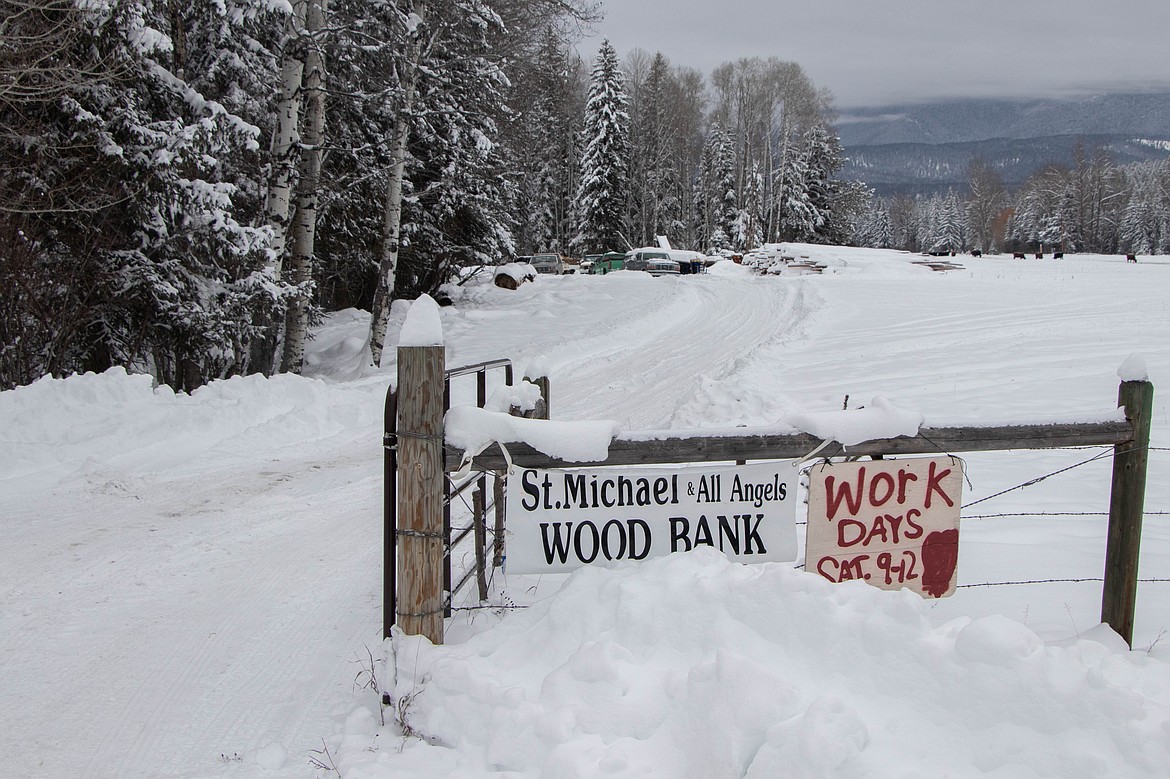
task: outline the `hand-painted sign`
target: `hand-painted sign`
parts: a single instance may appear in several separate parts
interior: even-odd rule
[[[795,517],[797,470],[791,461],[712,468],[560,470],[517,469],[509,476],[507,492],[507,568],[510,573],[558,572],[613,560],[638,560],[707,545],[721,550],[731,558],[745,562],[788,561],[796,559]]]
[[[817,465],[810,472],[805,570],[818,573],[834,582],[859,579],[884,589],[910,588],[926,597],[942,597],[953,593],[957,580],[958,534],[962,480],[961,462],[949,456]]]

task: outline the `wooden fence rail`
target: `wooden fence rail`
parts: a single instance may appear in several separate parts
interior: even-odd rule
[[[803,458],[823,443],[822,439],[807,433],[771,435],[763,434],[671,437],[664,433],[652,440],[618,437],[611,442],[607,459],[603,462],[566,461],[550,457],[523,443],[505,444],[513,463],[527,468],[552,468],[771,459]],[[956,427],[922,428],[918,436],[873,440],[846,447],[840,445],[822,452],[824,456],[858,456],[928,454],[1126,444],[1134,439],[1134,426],[1128,421],[1053,425],[1028,425],[993,427]],[[507,463],[497,444],[474,458],[473,467],[488,470],[503,470]],[[463,453],[448,451],[445,466],[449,471],[458,470]]]
[[[441,447],[443,405],[431,398],[443,385],[442,348],[427,352],[428,367],[414,365],[422,357],[399,350],[399,402],[387,401],[386,568],[394,567],[395,546],[402,546],[398,558],[402,605],[395,607],[395,573],[386,571],[385,635],[398,616],[405,632],[421,632],[435,643],[442,643],[442,605],[444,594],[450,597],[450,579],[440,586],[435,573],[443,555],[439,535],[450,541],[449,515],[442,513],[443,471],[454,472],[462,465],[462,454]],[[1126,420],[1090,423],[922,428],[917,435],[868,441],[847,447],[833,442],[819,456],[882,456],[1098,446],[1114,446],[1114,463],[1101,618],[1131,644],[1136,597],[1138,561],[1147,466],[1153,387],[1148,381],[1124,381],[1119,389],[1119,406],[1124,409]],[[557,468],[804,458],[825,443],[812,434],[643,434],[614,438],[604,462],[574,462],[552,458],[523,443],[505,444],[512,464],[525,468]],[[474,457],[473,469],[502,474],[509,466],[498,444]],[[503,481],[497,477],[493,495],[496,508],[493,564],[501,564]],[[475,495],[475,521],[487,524],[484,506],[487,485],[480,480]],[[484,548],[487,530],[476,530],[477,569],[486,564]],[[397,428],[409,432],[392,433],[391,414],[397,414]],[[481,373],[478,402],[484,403],[484,380]],[[548,398],[548,379],[541,384],[543,397]],[[437,554],[434,563],[414,558]],[[426,403],[405,399],[420,393]],[[430,618],[422,623],[410,622],[420,615]],[[425,407],[429,422],[418,417]],[[481,577],[479,584],[482,599],[485,587]],[[413,580],[424,576],[427,585]]]

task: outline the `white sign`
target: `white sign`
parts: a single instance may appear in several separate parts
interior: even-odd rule
[[[509,573],[542,573],[568,571],[586,565],[615,560],[638,560],[706,545],[722,550],[729,558],[744,562],[789,561],[796,558],[795,513],[798,470],[790,460],[763,464],[678,469],[516,470],[509,476],[507,491],[507,566]]]
[[[950,456],[817,465],[811,468],[805,568],[835,582],[860,579],[884,589],[909,588],[926,597],[942,597],[953,593],[957,579],[960,503],[963,477],[960,461]]]

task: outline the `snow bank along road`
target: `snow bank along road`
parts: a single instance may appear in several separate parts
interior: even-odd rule
[[[380,417],[384,390],[394,367],[368,372],[359,365],[364,316],[349,311],[332,318],[311,347],[309,377],[241,378],[215,384],[186,397],[151,388],[149,380],[115,373],[48,381],[0,395],[0,664],[0,745],[14,777],[310,777],[309,754],[350,710],[361,658],[380,641]],[[509,356],[519,367],[542,358],[552,378],[555,418],[613,418],[629,429],[768,423],[794,408],[839,409],[844,393],[865,402],[878,392],[945,422],[1108,407],[1117,389],[1113,370],[1130,351],[1145,351],[1156,385],[1170,359],[1163,265],[1119,270],[1105,261],[1018,265],[990,257],[956,274],[930,274],[891,254],[858,253],[821,278],[760,279],[730,270],[700,278],[654,279],[638,274],[540,279],[512,293],[484,285],[462,289],[456,308],[443,311],[450,366]],[[1092,624],[1098,591],[1089,583],[1029,612],[1033,629],[1053,631]],[[999,574],[990,545],[1014,544],[1013,564],[1037,557],[1035,537],[1004,526],[975,531],[968,577]],[[1099,527],[1070,521],[1055,538],[1079,544],[1068,555],[1046,546],[1051,571],[1096,566]],[[1044,456],[1011,467],[982,459],[975,489],[983,495],[1065,462],[1069,457]],[[1099,472],[1080,482],[1016,498],[1001,510],[1026,509],[1051,498],[1065,505],[1101,504]],[[1151,523],[1142,555],[1146,570],[1170,571],[1166,527]],[[1153,641],[1170,612],[1149,597],[1140,602],[1136,643]],[[988,596],[945,604],[941,611],[1020,609]],[[1170,510],[1170,488],[1152,484],[1147,507]],[[1158,398],[1154,440],[1166,440],[1165,394]],[[1151,469],[1168,464],[1156,453]]]

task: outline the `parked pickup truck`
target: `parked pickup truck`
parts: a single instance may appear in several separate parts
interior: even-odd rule
[[[685,274],[702,272],[704,266],[703,255],[697,252],[673,249],[664,249],[656,247],[644,247],[627,253],[623,267],[628,270],[642,270],[656,276]]]
[[[532,256],[530,263],[539,274],[547,274],[560,275],[564,273],[564,265],[560,255],[554,254],[538,254]]]

